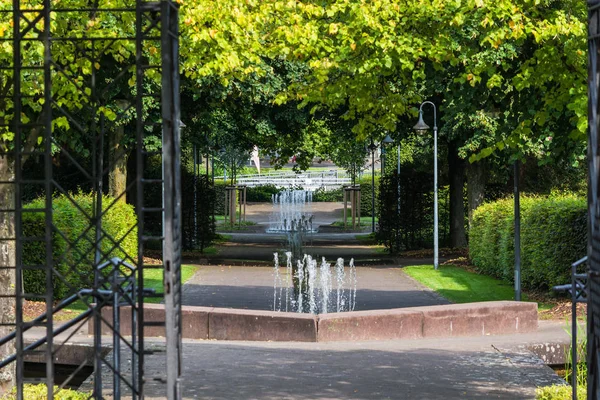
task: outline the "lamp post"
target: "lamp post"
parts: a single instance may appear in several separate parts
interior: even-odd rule
[[[401,223],[400,219],[401,203],[401,189],[400,176],[401,162],[400,158],[401,152],[401,144],[399,140],[397,148],[397,218],[398,224],[396,236],[396,251],[399,253],[401,237],[400,236]]]
[[[375,155],[375,151],[377,148],[377,144],[376,146],[374,142],[371,138],[371,142],[368,148],[371,152],[372,160],[372,233],[376,232],[375,231],[375,187],[374,172],[375,168],[374,163]]]
[[[419,112],[419,119],[417,123],[414,127],[415,131],[422,133],[429,131],[429,126],[423,121],[423,107],[426,103],[433,107],[434,115],[434,125],[433,129],[434,135],[434,267],[437,271],[439,264],[438,222],[438,185],[437,178],[438,174],[437,167],[437,129],[436,108],[435,104],[429,101],[425,101],[420,105]]]
[[[388,133],[381,143],[381,174],[382,178],[385,173],[385,150],[386,146],[393,143],[393,140]]]

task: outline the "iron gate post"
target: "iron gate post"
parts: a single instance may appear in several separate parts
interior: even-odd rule
[[[600,284],[599,278],[600,270],[600,192],[599,187],[600,181],[599,116],[599,99],[600,91],[599,80],[600,66],[599,62],[600,28],[600,0],[588,0],[588,128],[588,166],[589,170],[588,199],[588,241],[589,285],[588,316],[587,320],[588,340],[587,358],[588,368],[588,399],[593,400],[600,399]]]

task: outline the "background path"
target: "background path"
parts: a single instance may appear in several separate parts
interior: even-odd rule
[[[337,220],[341,220],[343,215],[343,202],[313,202],[308,210],[308,214],[313,215],[313,224],[316,228],[321,225],[329,225]],[[246,214],[246,219],[264,227],[268,228],[272,214],[275,210],[272,204],[268,203],[247,203]]]

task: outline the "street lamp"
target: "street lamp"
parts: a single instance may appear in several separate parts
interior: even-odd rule
[[[422,133],[427,132],[430,127],[423,121],[423,107],[426,103],[433,107],[434,115],[434,125],[433,129],[434,135],[434,267],[437,271],[439,263],[438,222],[438,187],[437,178],[438,174],[437,167],[437,128],[436,109],[435,104],[429,101],[425,101],[420,105],[419,112],[419,119],[417,123],[414,127],[415,131]]]
[[[393,143],[393,139],[387,134],[385,138],[383,140],[381,144],[381,174],[382,178],[385,173],[385,147],[388,145]]]
[[[375,231],[375,187],[374,172],[375,150],[377,149],[377,145],[374,142],[372,138],[371,137],[371,142],[368,148],[371,152],[372,160],[372,233],[376,232]]]
[[[396,238],[396,250],[399,254],[400,249],[400,245],[401,235],[400,231],[401,223],[400,219],[401,217],[401,183],[400,179],[401,163],[401,143],[399,139],[397,147],[397,218],[398,224]]]

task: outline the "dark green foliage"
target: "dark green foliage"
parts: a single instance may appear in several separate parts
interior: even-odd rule
[[[53,261],[56,272],[53,276],[54,299],[61,299],[81,288],[90,288],[93,284],[93,272],[95,229],[90,220],[94,207],[94,197],[89,194],[78,193],[70,195],[72,202],[65,194],[53,199],[53,223],[55,228],[52,234]],[[132,206],[122,202],[117,202],[105,196],[102,200],[105,213],[102,218],[103,238],[101,242],[102,262],[116,256],[130,263],[137,263],[137,218]],[[44,237],[45,227],[45,213],[32,212],[23,214],[23,236],[28,237]],[[44,266],[46,262],[44,241],[25,241],[23,251],[25,266]],[[45,270],[26,269],[23,274],[25,293],[45,295]],[[28,208],[44,208],[44,199],[38,199],[24,206]]]
[[[196,178],[197,182],[196,193],[196,212],[197,230],[194,229],[194,174],[188,170],[182,168],[181,174],[182,200],[182,236],[184,249],[203,248],[209,245],[215,234],[215,229],[212,218],[213,214],[213,207],[222,206],[224,200],[224,185],[220,186],[223,190],[221,195],[213,189],[209,179],[204,175],[200,175]],[[163,199],[162,189],[161,185],[144,185],[144,205],[148,207],[161,207]],[[144,235],[160,236],[162,232],[162,215],[158,213],[146,213],[144,223]],[[160,178],[162,174],[162,169],[159,157],[149,161],[145,174],[147,178]],[[147,242],[147,247],[159,250],[162,245],[158,242]],[[196,232],[196,242],[194,246],[194,232]]]
[[[378,231],[377,236],[379,242],[383,244],[392,252],[433,247],[434,226],[433,213],[433,181],[431,175],[410,170],[406,173],[401,174],[400,189],[400,213],[398,217],[398,182],[396,173],[384,177],[381,181],[378,199],[378,206],[380,210]],[[449,193],[448,186],[438,188],[439,242],[441,247],[447,246],[449,242]],[[400,235],[399,241],[396,235]]]
[[[569,282],[570,264],[586,254],[587,232],[587,201],[583,198],[570,195],[543,197],[522,197],[521,202],[521,215],[522,287],[529,289],[546,289],[551,286]],[[475,211],[470,232],[470,244],[469,249],[471,260],[482,273],[513,281],[514,273],[514,228],[513,199],[503,199],[493,202],[484,204]]]
[[[206,247],[216,238],[215,225],[213,219],[213,210],[215,202],[215,192],[209,179],[204,175],[197,176],[196,178],[188,173],[182,173],[182,207],[183,221],[182,228],[183,248],[187,250],[190,249],[197,249],[202,250]],[[194,222],[194,210],[196,215],[196,219]]]
[[[313,194],[313,199],[312,197],[313,202],[339,202],[343,201],[343,189],[341,188],[331,190],[327,190],[323,188],[318,188],[320,189],[315,190]]]
[[[373,215],[372,204],[372,196],[373,188],[372,184],[371,177],[364,177],[359,181],[361,192],[361,216],[364,217]],[[377,216],[378,203],[377,198],[379,194],[379,177],[375,176],[375,212]]]
[[[222,182],[215,182],[214,188],[215,204],[214,202],[215,212],[216,215],[224,215],[225,211],[225,195],[226,191],[225,189],[227,185]]]
[[[272,195],[278,193],[282,190],[274,185],[262,185],[264,186],[250,187],[247,188],[247,202],[272,202]]]
[[[500,278],[504,278],[511,279],[505,273],[501,265],[501,259],[504,264],[508,263],[514,266],[514,241],[513,239],[514,233],[512,207],[512,200],[505,199],[483,205],[478,208],[473,217],[473,222],[469,234],[469,250],[471,258],[474,264],[478,266],[485,266],[485,272],[490,275]],[[500,249],[504,251],[501,255]],[[512,260],[508,256],[512,256]]]
[[[378,242],[383,243],[391,254],[396,254],[401,250],[402,244],[400,239],[401,235],[401,226],[400,215],[398,212],[398,173],[391,175],[386,175],[380,181],[380,188],[378,200],[380,213],[378,228],[376,234]]]

